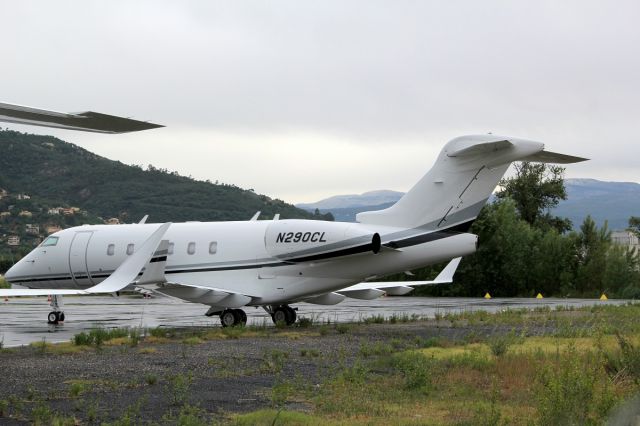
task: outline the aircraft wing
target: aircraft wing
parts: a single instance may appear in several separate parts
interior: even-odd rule
[[[90,111],[75,113],[65,113],[6,103],[0,103],[0,121],[13,123],[91,132],[106,133],[123,133],[139,131],[163,127],[164,126],[144,121],[142,121]]]
[[[462,258],[458,257],[451,260],[433,281],[411,281],[389,282],[363,282],[337,291],[336,293],[352,298],[368,300],[377,298],[384,294],[395,295],[401,295],[409,293],[415,286],[432,285],[451,283],[456,270]]]
[[[166,248],[168,245],[168,240],[162,240],[162,238],[172,223],[165,223],[158,228],[143,244],[135,253],[127,258],[110,276],[100,283],[92,287],[83,290],[67,289],[0,289],[0,297],[11,296],[33,296],[56,295],[84,295],[100,293],[113,293],[121,290],[128,286],[135,281],[143,270],[142,278],[148,277],[159,274],[153,264],[166,262]]]

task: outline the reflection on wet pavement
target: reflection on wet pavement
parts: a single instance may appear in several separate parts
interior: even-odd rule
[[[48,325],[46,321],[47,314],[51,311],[46,298],[12,298],[7,301],[0,301],[0,339],[6,347],[27,344],[45,339],[49,342],[69,341],[76,333],[98,327],[147,327],[166,326],[170,327],[207,326],[220,327],[219,317],[205,317],[207,306],[161,297],[145,299],[140,296],[92,296],[88,297],[68,297],[64,298],[65,323],[57,325]],[[386,297],[370,301],[347,299],[338,305],[321,306],[302,303],[291,305],[298,308],[298,316],[312,317],[314,321],[349,322],[376,315],[388,316],[404,314],[434,317],[436,313],[459,312],[481,310],[493,312],[505,309],[532,308],[543,306],[577,306],[627,303],[622,300],[603,301],[591,299],[545,299],[511,298],[506,299],[395,297]],[[272,324],[270,318],[262,308],[247,307],[248,324]]]

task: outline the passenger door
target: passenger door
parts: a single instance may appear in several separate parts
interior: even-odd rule
[[[87,267],[87,250],[89,242],[93,234],[93,231],[80,231],[75,234],[70,247],[69,256],[69,267],[73,280],[78,287],[83,288],[94,285]]]

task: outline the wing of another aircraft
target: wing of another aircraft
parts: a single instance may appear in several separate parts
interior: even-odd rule
[[[65,113],[0,102],[0,121],[13,123],[91,132],[106,133],[125,133],[159,128],[164,126],[148,122],[142,121],[90,111],[75,113]]]
[[[0,289],[0,297],[11,296],[34,296],[57,295],[82,295],[102,293],[113,293],[121,290],[128,286],[135,281],[139,274],[144,269],[143,278],[153,275],[157,276],[158,272],[153,265],[159,262],[166,262],[166,246],[168,246],[168,240],[162,240],[162,238],[172,223],[165,223],[158,228],[143,244],[135,253],[127,258],[110,276],[100,283],[94,286],[84,290],[62,289]]]
[[[451,283],[454,275],[462,258],[458,257],[451,260],[433,281],[411,281],[389,282],[363,282],[338,291],[336,293],[352,298],[368,300],[377,298],[384,294],[395,295],[401,295],[409,293],[415,286],[432,285]]]

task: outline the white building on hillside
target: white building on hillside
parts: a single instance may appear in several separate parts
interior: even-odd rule
[[[638,251],[640,251],[640,240],[636,234],[627,230],[622,231],[612,231],[611,236],[611,240],[614,244],[622,246],[628,247],[629,249],[634,248]]]

